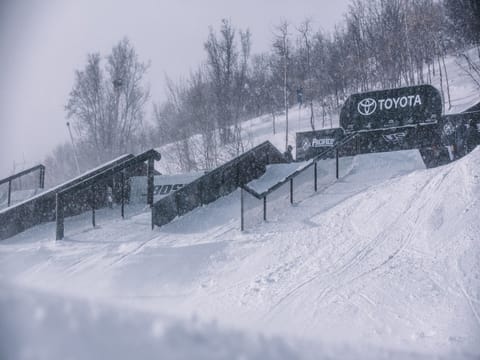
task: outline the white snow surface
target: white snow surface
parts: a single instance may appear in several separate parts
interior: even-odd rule
[[[239,191],[206,206],[201,207],[165,226],[150,231],[150,211],[142,208],[127,208],[127,220],[120,219],[119,209],[105,209],[97,213],[97,228],[91,229],[89,213],[65,221],[66,240],[56,242],[54,223],[43,224],[0,243],[0,354],[13,354],[11,358],[132,358],[137,350],[140,357],[181,358],[333,358],[479,358],[480,349],[480,148],[468,156],[447,166],[426,170],[417,151],[372,154],[340,159],[340,180],[335,182],[335,159],[319,161],[319,191],[313,192],[313,172],[307,171],[295,179],[293,207],[289,202],[289,185],[285,184],[268,198],[267,222],[262,221],[262,203],[249,195],[246,199],[246,232],[239,232]]]
[[[267,165],[266,171],[260,178],[252,180],[246,185],[251,189],[260,194],[267,191],[275,185],[285,180],[289,176],[296,172],[304,169],[313,162],[309,161],[305,161],[303,162],[293,163],[279,164],[275,164]]]

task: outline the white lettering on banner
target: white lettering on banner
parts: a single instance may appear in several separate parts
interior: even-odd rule
[[[157,201],[161,198],[166,196],[203,175],[205,173],[191,173],[187,174],[167,175],[158,175],[154,177],[154,200]],[[147,188],[147,180],[146,176],[139,176],[130,178],[130,202],[135,203],[141,203],[146,202]]]
[[[397,109],[401,108],[418,106],[422,105],[422,101],[420,95],[412,95],[393,98],[388,98],[375,100],[371,98],[367,98],[360,101],[357,106],[358,112],[363,115],[367,116],[373,114],[377,108],[376,104],[378,103],[378,108],[381,110],[386,110]]]
[[[335,139],[333,138],[328,138],[316,139],[316,138],[312,140],[312,147],[324,147],[333,146],[335,141]]]

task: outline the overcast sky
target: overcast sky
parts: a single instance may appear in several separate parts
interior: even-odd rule
[[[203,47],[210,25],[218,29],[221,18],[229,18],[235,27],[244,29],[249,28],[252,34],[252,52],[256,53],[267,50],[270,46],[274,27],[283,19],[297,25],[307,17],[313,20],[315,28],[330,30],[341,21],[349,0],[239,0],[235,1],[221,0],[71,0],[0,0],[0,179],[13,171],[13,164],[26,162],[26,166],[37,165],[58,144],[68,140],[64,107],[73,84],[75,70],[84,68],[87,53],[98,52],[105,56],[117,42],[126,36],[136,49],[141,61],[152,61],[147,77],[152,96],[151,102],[158,102],[162,100],[165,74],[175,79],[187,74],[206,58]],[[151,114],[151,103],[146,110]]]

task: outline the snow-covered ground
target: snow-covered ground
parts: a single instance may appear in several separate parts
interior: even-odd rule
[[[143,354],[165,354],[165,358],[318,358],[320,353],[335,358],[427,358],[440,355],[446,358],[474,358],[480,355],[480,228],[480,149],[448,166],[426,170],[417,151],[372,154],[341,159],[340,182],[334,180],[334,160],[319,162],[319,192],[313,192],[313,174],[308,171],[295,180],[295,205],[289,205],[288,184],[268,198],[268,222],[262,222],[262,202],[247,196],[246,232],[239,232],[239,191],[186,215],[163,227],[150,231],[150,213],[142,208],[129,208],[127,220],[120,220],[119,209],[100,211],[97,217],[98,227],[92,230],[88,214],[66,220],[66,240],[54,242],[54,223],[44,224],[0,243],[0,281],[3,285],[0,300],[0,340],[5,354],[18,353],[22,349],[35,358],[63,358],[70,345],[74,349],[89,349],[72,353],[72,358],[102,358],[108,344],[119,344],[115,358],[129,358],[136,348]]]

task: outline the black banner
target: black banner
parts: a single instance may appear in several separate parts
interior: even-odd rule
[[[343,129],[339,128],[335,128],[331,129],[324,129],[316,131],[300,132],[296,133],[296,160],[301,161],[310,159],[324,151],[330,147],[333,147],[344,135]]]
[[[359,131],[366,131],[411,126],[421,124],[429,124],[439,122],[442,112],[442,104],[441,97],[437,89],[430,85],[421,85],[417,86],[355,94],[351,95],[345,102],[340,114],[340,125],[346,132]]]
[[[471,112],[446,115],[442,117],[438,127],[442,140],[442,145],[449,147],[452,159],[460,158],[472,150],[476,146],[480,144],[480,111],[478,112]]]

